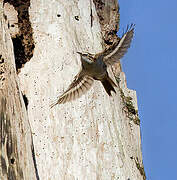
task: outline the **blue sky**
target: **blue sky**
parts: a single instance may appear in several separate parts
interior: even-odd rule
[[[136,24],[135,36],[131,47],[125,57],[121,61],[123,66],[123,70],[126,74],[128,88],[136,90],[138,99],[139,113],[141,121],[142,146],[143,154],[143,159],[147,180],[177,180],[177,79],[177,0],[172,0],[168,1],[162,0],[152,0],[146,1],[138,0],[134,1],[130,0],[119,0],[120,8],[120,32],[127,24],[134,23]]]

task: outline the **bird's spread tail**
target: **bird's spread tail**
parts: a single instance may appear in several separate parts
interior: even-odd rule
[[[111,96],[111,91],[115,92],[116,93],[115,89],[113,88],[118,86],[113,82],[113,80],[107,76],[106,78],[101,81],[104,87],[104,88],[109,96]]]

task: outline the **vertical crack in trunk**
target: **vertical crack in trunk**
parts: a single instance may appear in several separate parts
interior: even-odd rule
[[[26,109],[27,111],[28,107],[28,103],[29,103],[28,99],[25,94],[23,94],[23,98]]]
[[[40,180],[38,172],[37,165],[36,161],[35,154],[34,146],[32,137],[31,136],[32,142],[31,148],[33,161],[35,170],[36,178],[38,180]]]

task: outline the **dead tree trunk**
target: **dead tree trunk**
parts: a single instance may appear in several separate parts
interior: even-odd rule
[[[11,37],[8,28],[7,17],[3,11],[3,4],[4,3],[0,2],[0,116],[1,140],[0,155],[1,159],[0,174],[0,179],[3,180],[10,179],[8,180],[23,179],[36,179],[35,167],[34,150],[32,142],[31,133],[29,122],[23,99],[19,86],[19,80],[15,69],[15,65],[13,47]]]
[[[87,93],[77,100],[62,105],[58,105],[51,109],[49,108],[50,102],[63,92],[68,86],[80,69],[80,58],[76,51],[89,52],[93,54],[100,52],[114,44],[118,39],[116,33],[119,27],[119,17],[117,0],[72,0],[68,1],[56,0],[51,1],[47,0],[30,0],[20,1],[6,0],[4,6],[4,16],[1,10],[1,44],[2,54],[0,62],[1,70],[0,76],[1,88],[0,100],[1,124],[1,175],[2,179],[10,179],[11,175],[16,179],[21,179],[64,180],[77,179],[81,180],[85,179],[90,180],[96,179],[107,180],[111,179],[130,180],[141,180],[145,179],[145,175],[143,167],[142,160],[139,120],[137,110],[136,92],[128,89],[127,88],[124,74],[119,63],[108,71],[118,86],[116,95],[109,97],[105,92],[99,82],[95,82],[93,87]],[[28,122],[28,118],[31,127],[34,146],[33,150],[30,128]],[[23,95],[26,106],[27,113],[22,99],[21,90]],[[6,149],[8,143],[12,146],[11,150]],[[14,53],[12,49],[12,40],[14,47]],[[13,54],[15,55],[15,63],[14,61]]]

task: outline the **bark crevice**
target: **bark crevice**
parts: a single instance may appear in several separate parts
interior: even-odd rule
[[[33,57],[33,53],[35,46],[35,45],[33,37],[33,31],[30,20],[29,15],[30,0],[24,0],[26,1],[21,0],[15,1],[17,0],[5,0],[4,3],[8,3],[14,7],[14,8],[18,13],[17,17],[18,19],[18,23],[17,23],[19,31],[14,38],[13,36],[12,39],[14,48],[15,60],[17,72],[19,72],[26,62],[31,61],[29,60]],[[14,24],[10,24],[10,27],[14,27],[15,26]]]
[[[27,111],[28,107],[28,104],[29,102],[27,97],[24,93],[23,96],[23,98],[26,109]]]
[[[32,141],[31,149],[32,153],[32,157],[34,165],[36,177],[36,180],[40,180],[38,171],[37,166],[36,160],[34,147],[33,140]]]

